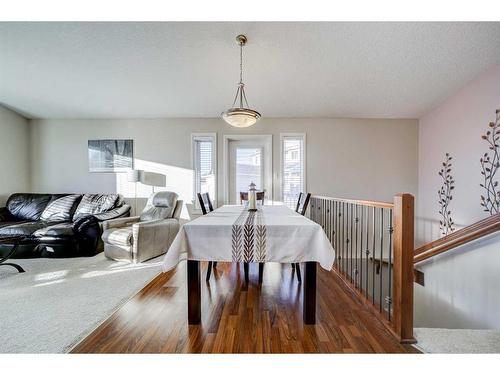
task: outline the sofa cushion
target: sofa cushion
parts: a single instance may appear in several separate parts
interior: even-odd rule
[[[48,223],[41,221],[32,222],[16,223],[12,225],[6,226],[0,228],[0,236],[13,236],[18,235],[29,236],[36,232],[36,231],[49,225]]]
[[[105,212],[114,208],[119,200],[120,199],[118,194],[85,194],[79,204],[77,208],[73,217],[73,221],[83,217],[95,214],[99,214]]]
[[[165,191],[154,193],[149,199],[146,206],[140,216],[140,221],[145,221],[158,220],[163,219],[172,218],[173,214],[176,204],[178,196],[175,192]]]
[[[11,216],[17,220],[25,220],[34,221],[39,220],[42,213],[52,198],[52,194],[40,194],[18,193],[10,196],[7,202],[6,206],[9,211]]]
[[[1,228],[9,226],[17,225],[29,222],[30,221],[7,221],[3,222],[0,222],[0,228]]]
[[[42,213],[40,219],[51,222],[66,222],[71,221],[76,208],[82,196],[80,195],[68,195],[53,200],[47,205],[45,209]]]
[[[73,223],[69,222],[65,222],[63,223],[59,223],[52,225],[47,226],[36,231],[32,234],[36,237],[58,237],[56,238],[65,237],[69,237],[74,236]]]
[[[131,246],[133,243],[133,236],[132,227],[117,228],[111,229],[104,231],[102,238],[103,242],[114,245],[123,246]]]

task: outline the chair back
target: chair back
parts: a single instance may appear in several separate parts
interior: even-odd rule
[[[209,212],[210,212],[214,211],[209,195],[209,193],[205,193],[201,194],[202,193],[197,193],[198,200],[202,211],[203,215],[205,215]]]
[[[176,204],[172,217],[175,219],[179,220],[182,210],[183,204],[183,200],[177,200]]]
[[[146,205],[140,216],[140,221],[147,221],[165,219],[173,217],[175,208],[176,208],[178,195],[177,193],[169,191],[162,191],[154,193],[150,196]]]
[[[296,212],[304,216],[306,212],[309,202],[311,195],[311,193],[307,193],[307,194],[301,192],[299,195],[298,202],[297,200]]]
[[[261,201],[261,204],[264,205],[265,194],[264,190],[263,192],[257,192],[256,195],[256,199],[257,201]],[[243,201],[248,201],[248,192],[240,192],[240,204],[243,204]]]

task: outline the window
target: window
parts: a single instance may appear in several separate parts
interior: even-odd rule
[[[192,137],[193,162],[194,178],[194,195],[195,207],[199,209],[199,203],[197,197],[197,193],[204,193],[208,192],[213,203],[215,206],[216,196],[216,180],[217,176],[216,171],[216,133],[211,133],[209,134],[193,134]]]
[[[305,192],[306,188],[305,183],[305,141],[306,137],[305,134],[281,134],[281,176],[282,182],[281,187],[282,195],[282,199],[285,205],[291,208],[295,209],[300,191],[301,192]]]

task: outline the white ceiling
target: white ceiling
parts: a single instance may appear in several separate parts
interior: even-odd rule
[[[32,118],[149,118],[172,117],[216,117],[232,103],[238,79],[239,53],[234,37],[243,32],[250,39],[244,50],[244,79],[250,105],[261,112],[264,117],[367,117],[418,118],[452,94],[482,71],[500,60],[500,23],[290,23],[280,22],[210,23],[204,22],[176,23],[0,23],[0,102]]]

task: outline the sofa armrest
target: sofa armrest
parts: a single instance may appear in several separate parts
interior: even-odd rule
[[[133,252],[132,256],[135,262],[139,262],[156,257],[166,252],[170,246],[178,232],[180,227],[179,221],[175,219],[163,219],[137,223],[133,224]]]
[[[0,222],[8,221],[10,217],[10,213],[6,207],[1,207],[0,210]]]
[[[126,227],[139,222],[139,216],[136,216],[132,217],[125,217],[108,220],[101,222],[103,230],[109,230],[107,229]]]
[[[112,210],[107,211],[99,214],[94,214],[97,220],[101,221],[105,221],[123,217],[128,217],[130,214],[130,210],[131,206],[125,204]]]

